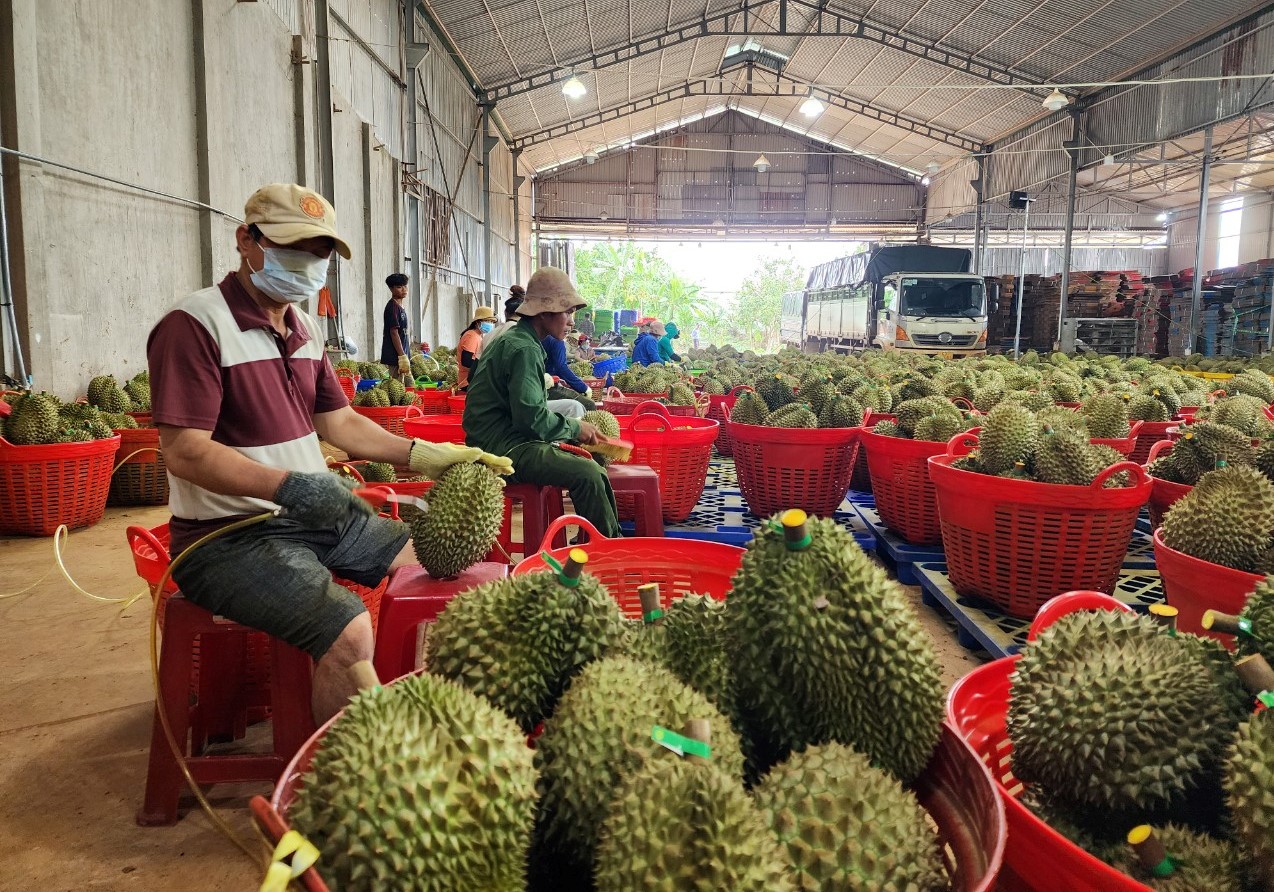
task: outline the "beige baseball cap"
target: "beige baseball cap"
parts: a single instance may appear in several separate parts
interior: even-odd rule
[[[245,204],[245,223],[256,225],[265,236],[277,244],[286,245],[311,237],[331,237],[334,241],[337,252],[346,259],[350,259],[351,251],[348,244],[336,231],[336,214],[332,205],[320,194],[295,184],[276,183],[263,186],[251,195]]]
[[[533,316],[546,312],[570,312],[588,305],[580,298],[566,273],[559,269],[551,267],[541,267],[531,277],[527,284],[525,299],[516,311],[521,316]]]

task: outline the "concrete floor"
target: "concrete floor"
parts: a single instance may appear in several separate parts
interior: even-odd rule
[[[7,679],[0,691],[0,890],[62,890],[253,889],[260,883],[260,871],[194,808],[172,828],[139,828],[133,821],[143,790],[152,716],[152,687],[148,653],[149,598],[142,599],[121,613],[119,606],[97,603],[75,592],[55,569],[52,539],[0,538],[0,678]],[[70,535],[63,554],[70,573],[83,588],[102,597],[126,597],[145,588],[135,574],[123,532],[128,525],[156,526],[167,519],[166,507],[109,510],[101,524]],[[950,624],[920,603],[919,588],[908,588],[913,603],[934,641],[948,684],[980,663],[957,643]],[[254,836],[246,805],[249,796],[268,787],[215,787],[210,795],[220,815],[248,840]],[[4,598],[43,578],[29,594]]]

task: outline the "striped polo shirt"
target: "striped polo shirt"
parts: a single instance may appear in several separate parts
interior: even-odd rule
[[[220,284],[189,295],[161,319],[150,334],[147,346],[154,424],[212,431],[212,439],[266,466],[303,472],[324,471],[326,467],[312,419],[315,414],[334,411],[348,404],[325,353],[322,333],[317,321],[292,305],[285,313],[286,338],[278,333],[232,272]],[[172,549],[174,556],[205,533],[236,520],[277,507],[262,499],[217,494],[169,473]]]

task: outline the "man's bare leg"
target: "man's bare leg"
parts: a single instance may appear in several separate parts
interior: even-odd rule
[[[350,621],[324,656],[316,663],[312,688],[312,712],[316,723],[321,725],[338,712],[360,690],[355,677],[350,668],[359,661],[369,661],[373,658],[374,643],[370,615],[365,611]]]

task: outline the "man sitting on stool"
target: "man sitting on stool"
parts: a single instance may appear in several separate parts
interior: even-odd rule
[[[521,318],[516,325],[487,348],[471,379],[462,422],[468,444],[513,459],[517,470],[510,482],[560,486],[568,489],[577,512],[591,522],[604,536],[615,537],[620,534],[614,495],[605,470],[594,461],[559,450],[555,444],[570,439],[587,445],[597,441],[599,431],[591,424],[550,411],[542,382],[545,372],[543,340],[547,335],[563,339],[574,311],[586,305],[578,296],[567,275],[559,269],[541,267],[528,282],[525,300],[516,310]]]

